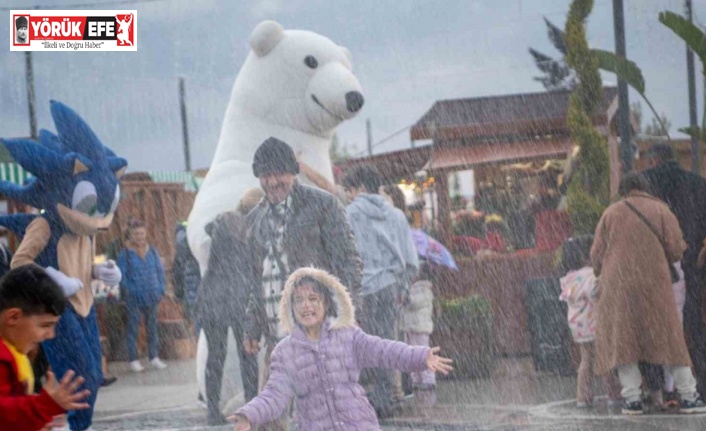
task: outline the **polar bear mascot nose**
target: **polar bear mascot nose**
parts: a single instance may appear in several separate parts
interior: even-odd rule
[[[275,137],[289,144],[304,162],[333,182],[333,175],[329,152],[330,143],[336,127],[342,122],[355,116],[363,108],[364,100],[362,87],[353,73],[351,55],[349,50],[318,34],[308,31],[283,29],[281,25],[273,21],[263,21],[253,31],[250,37],[250,51],[235,81],[224,119],[215,155],[203,184],[198,193],[188,222],[188,237],[190,247],[199,263],[203,275],[207,268],[211,241],[205,232],[205,226],[223,212],[235,209],[244,191],[259,184],[251,169],[255,149],[269,137]]]

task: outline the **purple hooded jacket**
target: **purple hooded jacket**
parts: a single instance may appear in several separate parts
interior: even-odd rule
[[[355,325],[354,310],[348,291],[336,278],[324,271],[312,268],[301,268],[291,275],[285,287],[279,310],[280,323],[290,334],[277,345],[272,355],[269,380],[261,393],[235,413],[245,416],[254,427],[279,418],[293,397],[297,398],[295,418],[299,430],[313,431],[336,430],[376,431],[380,429],[375,412],[367,400],[365,391],[358,382],[361,369],[374,367],[396,369],[404,371],[422,371],[426,369],[427,347],[412,347],[402,343],[383,339],[366,334]],[[293,287],[301,277],[312,277],[331,290],[338,317],[328,317],[323,326],[319,342],[311,342],[294,319],[292,308]]]

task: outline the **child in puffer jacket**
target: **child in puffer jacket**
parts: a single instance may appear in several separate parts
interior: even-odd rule
[[[594,345],[596,334],[596,318],[594,309],[598,296],[598,284],[590,263],[590,252],[593,241],[593,235],[583,235],[567,239],[563,244],[562,251],[562,267],[566,274],[560,279],[561,291],[560,299],[568,304],[567,318],[574,342],[579,345],[581,358],[577,379],[577,396],[576,407],[581,408],[592,407],[593,398],[595,351]],[[612,373],[604,376],[604,383],[608,393],[608,405],[619,405],[620,401],[618,380]]]
[[[381,430],[375,413],[358,381],[362,368],[381,367],[411,372],[427,369],[444,373],[451,371],[451,360],[437,355],[439,348],[417,347],[369,335],[356,326],[354,310],[348,289],[329,273],[313,268],[300,268],[291,274],[285,285],[278,311],[280,325],[289,334],[276,346],[272,355],[269,380],[260,394],[239,410],[230,419],[236,422],[235,431],[245,431],[278,418],[296,396],[295,422],[298,430],[377,431]]]
[[[405,341],[408,345],[429,347],[430,335],[433,331],[433,302],[434,298],[432,287],[430,266],[427,261],[420,261],[420,267],[417,278],[410,288],[409,299],[402,308],[399,321],[399,326]],[[411,373],[412,385],[417,393],[418,400],[423,405],[432,407],[435,403],[435,393],[436,381],[434,372],[428,369],[423,371]]]

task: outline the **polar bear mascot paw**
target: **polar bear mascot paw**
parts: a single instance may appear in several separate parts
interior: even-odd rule
[[[215,155],[205,180],[198,193],[189,219],[187,231],[190,248],[199,263],[203,275],[206,271],[209,256],[210,240],[204,229],[206,225],[221,213],[234,209],[245,190],[260,185],[252,173],[253,156],[258,146],[269,137],[275,137],[289,144],[304,162],[332,181],[333,177],[329,152],[330,142],[337,126],[342,122],[355,116],[363,106],[364,100],[361,86],[353,72],[350,52],[324,36],[308,31],[283,29],[281,25],[273,21],[263,21],[253,31],[250,37],[250,51],[235,81],[224,119]],[[205,343],[200,343],[197,358],[197,375],[203,376],[206,354]],[[236,348],[229,342],[228,359],[237,357]],[[204,383],[201,376],[199,385],[205,397]]]

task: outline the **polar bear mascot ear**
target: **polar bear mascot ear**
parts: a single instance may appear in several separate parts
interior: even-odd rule
[[[250,37],[250,45],[253,51],[260,57],[267,55],[279,42],[284,37],[284,28],[277,22],[270,20],[266,20],[257,25]]]

